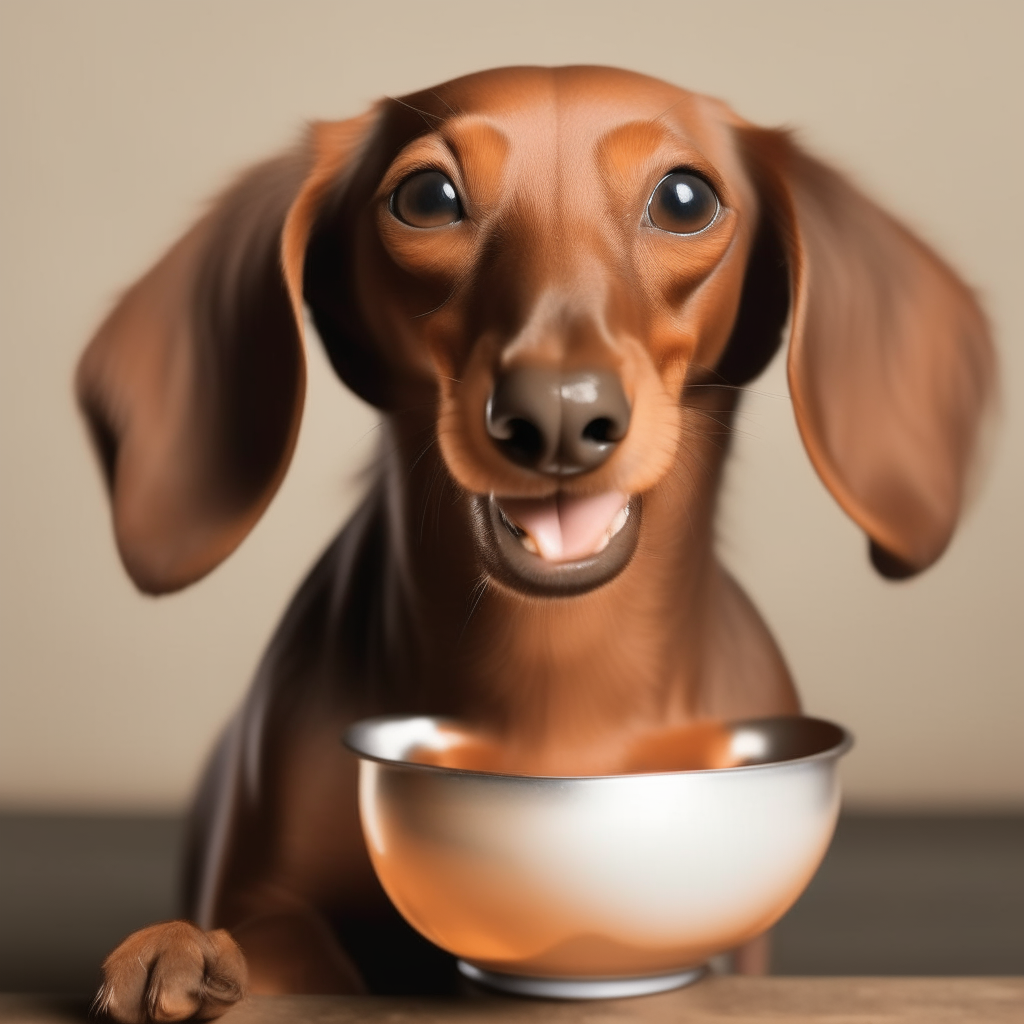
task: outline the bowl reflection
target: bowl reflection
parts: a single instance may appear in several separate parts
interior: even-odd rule
[[[766,930],[786,912],[810,881],[831,839],[840,805],[836,763],[851,744],[849,733],[828,721],[794,716],[721,725],[731,767],[579,777],[533,776],[445,767],[465,736],[456,723],[428,716],[366,719],[347,730],[344,743],[360,757],[359,801],[366,844],[382,885],[403,916],[428,939],[459,957],[464,975],[511,991],[554,996],[614,996],[673,987],[695,977],[709,957],[736,947]]]

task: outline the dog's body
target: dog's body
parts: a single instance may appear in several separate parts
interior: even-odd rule
[[[303,584],[265,658],[252,692],[211,761],[197,807],[188,910],[201,928],[228,928],[243,950],[258,991],[438,990],[451,982],[451,964],[399,922],[373,875],[358,826],[354,761],[338,744],[347,722],[390,711],[454,715],[497,739],[502,769],[549,774],[614,772],[640,740],[694,720],[794,713],[799,704],[783,659],[755,609],[715,559],[712,517],[738,389],[766,366],[791,318],[790,379],[799,426],[815,466],[841,505],[870,535],[874,564],[889,576],[921,570],[943,551],[960,510],[964,477],[994,370],[985,324],[969,292],[935,256],[828,169],[800,153],[784,135],[753,128],[720,104],[626,72],[580,68],[489,71],[379,108],[357,121],[316,126],[303,149],[251,172],[123,301],[96,337],[80,368],[79,391],[109,473],[121,554],[137,583],[155,592],[185,585],[211,569],[240,542],[277,488],[295,441],[302,400],[301,314],[304,297],[340,376],[384,412],[383,456],[370,495]],[[228,936],[178,923],[137,932],[109,958],[102,1005],[125,1021],[196,1009],[215,1016],[245,989],[245,965]]]

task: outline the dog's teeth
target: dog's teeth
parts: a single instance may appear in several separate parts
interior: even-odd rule
[[[616,514],[606,532],[602,537],[594,552],[595,554],[604,550],[608,545],[613,537],[622,529],[626,522],[628,517],[628,505]]]
[[[614,536],[623,528],[627,521],[629,513],[629,507],[627,503],[616,515],[611,522],[607,535],[609,539]]]
[[[522,533],[519,537],[520,542],[526,551],[535,555],[540,555],[539,549],[533,539],[527,533]]]

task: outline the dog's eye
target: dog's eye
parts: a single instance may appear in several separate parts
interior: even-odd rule
[[[457,192],[449,178],[439,171],[429,170],[415,174],[403,182],[392,195],[390,204],[393,214],[408,225],[419,228],[430,228],[444,226],[458,222],[462,217],[462,211]]]
[[[677,234],[693,234],[707,227],[714,221],[719,209],[719,201],[714,191],[707,182],[693,174],[682,172],[673,172],[661,180],[655,189],[648,203],[648,215],[652,224],[660,229]]]

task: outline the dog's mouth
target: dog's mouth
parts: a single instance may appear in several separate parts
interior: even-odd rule
[[[496,498],[495,502],[505,525],[527,551],[550,563],[563,563],[581,560],[597,555],[607,547],[611,540],[627,523],[629,512],[629,496],[613,491],[593,496],[573,497],[561,493],[541,499]]]
[[[560,493],[541,499],[507,498],[479,495],[474,498],[473,516],[478,549],[489,573],[513,589],[541,596],[568,596],[589,591],[610,581],[626,567],[636,550],[642,506],[639,497],[612,491],[580,497]]]

